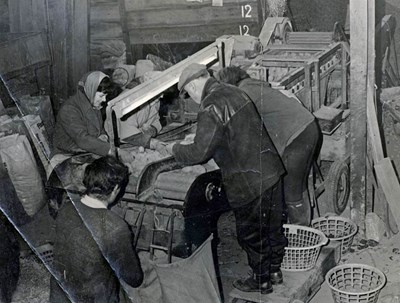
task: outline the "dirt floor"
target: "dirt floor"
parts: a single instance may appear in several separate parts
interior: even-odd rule
[[[361,239],[354,242],[350,253],[344,255],[339,263],[355,263],[368,264],[378,268],[386,274],[387,282],[380,295],[378,303],[394,303],[399,302],[400,294],[400,235],[398,234],[389,239],[383,239],[377,246],[370,246]],[[228,212],[221,217],[219,224],[219,232],[221,241],[218,247],[218,254],[220,274],[222,282],[224,302],[230,302],[229,293],[232,289],[232,284],[233,280],[247,275],[249,271],[246,261],[246,256],[240,249],[236,241],[234,222],[234,217],[232,213]],[[50,275],[46,268],[36,256],[30,254],[21,258],[21,274],[17,290],[14,295],[12,303],[44,303],[49,302],[49,281]],[[334,303],[329,287],[325,281],[318,293],[311,299],[310,303]]]

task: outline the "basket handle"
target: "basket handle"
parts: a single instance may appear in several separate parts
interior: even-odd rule
[[[321,243],[321,246],[324,246],[328,244],[329,240],[329,239],[325,234],[321,235],[323,236]]]

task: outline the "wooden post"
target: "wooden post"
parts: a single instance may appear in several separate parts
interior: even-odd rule
[[[64,99],[68,97],[67,72],[67,36],[68,32],[67,15],[67,0],[47,0],[48,10],[48,16],[49,36],[50,40],[49,42],[52,55],[52,69],[54,88],[54,96],[58,103],[60,99]]]
[[[89,71],[89,59],[88,55],[89,43],[89,22],[88,18],[89,2],[88,0],[72,0],[69,4],[68,22],[70,25],[70,30],[68,34],[68,51],[67,56],[69,64],[67,65],[68,69],[68,91],[69,95],[75,93],[78,82],[85,73]]]
[[[130,41],[128,26],[127,22],[126,9],[125,0],[119,0],[119,4],[120,20],[124,42],[126,46],[126,53],[127,63],[132,64],[133,64],[137,61],[133,61],[132,51],[132,47]]]
[[[370,39],[371,34],[368,33],[372,25],[372,35],[374,35],[374,22],[369,26],[371,18],[374,18],[374,7],[370,4],[375,0],[350,0],[350,36],[352,37],[350,51],[351,62],[350,67],[350,85],[351,89],[350,96],[351,123],[350,128],[350,147],[351,157],[350,168],[351,174],[350,178],[351,184],[351,218],[360,228],[360,236],[364,236],[365,228],[364,224],[365,216],[366,193],[367,139],[367,117],[366,113],[367,103],[367,77],[369,64],[368,63],[368,51],[373,51],[374,47],[374,43]]]

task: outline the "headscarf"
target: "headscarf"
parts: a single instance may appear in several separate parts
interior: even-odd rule
[[[100,84],[102,80],[108,76],[102,72],[98,71],[94,71],[86,74],[82,77],[78,84],[78,85],[83,87],[86,95],[90,102],[93,103],[95,95]]]

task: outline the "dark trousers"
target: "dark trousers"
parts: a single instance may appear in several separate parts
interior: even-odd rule
[[[283,260],[284,252],[284,248],[287,244],[287,240],[284,234],[283,224],[285,220],[282,182],[280,181],[271,188],[265,191],[262,195],[245,206],[234,209],[236,221],[237,237],[238,243],[247,254],[249,265],[256,276],[269,278],[270,269],[271,265],[279,266]]]
[[[288,205],[289,211],[289,219],[291,223],[296,224],[309,225],[311,217],[311,206],[308,197],[307,185],[309,173],[313,162],[319,152],[320,141],[322,136],[318,125],[316,121],[314,121],[287,146],[282,156],[282,160],[288,173],[284,178],[284,192],[286,204]],[[294,211],[290,211],[290,204],[302,205],[298,212]]]

